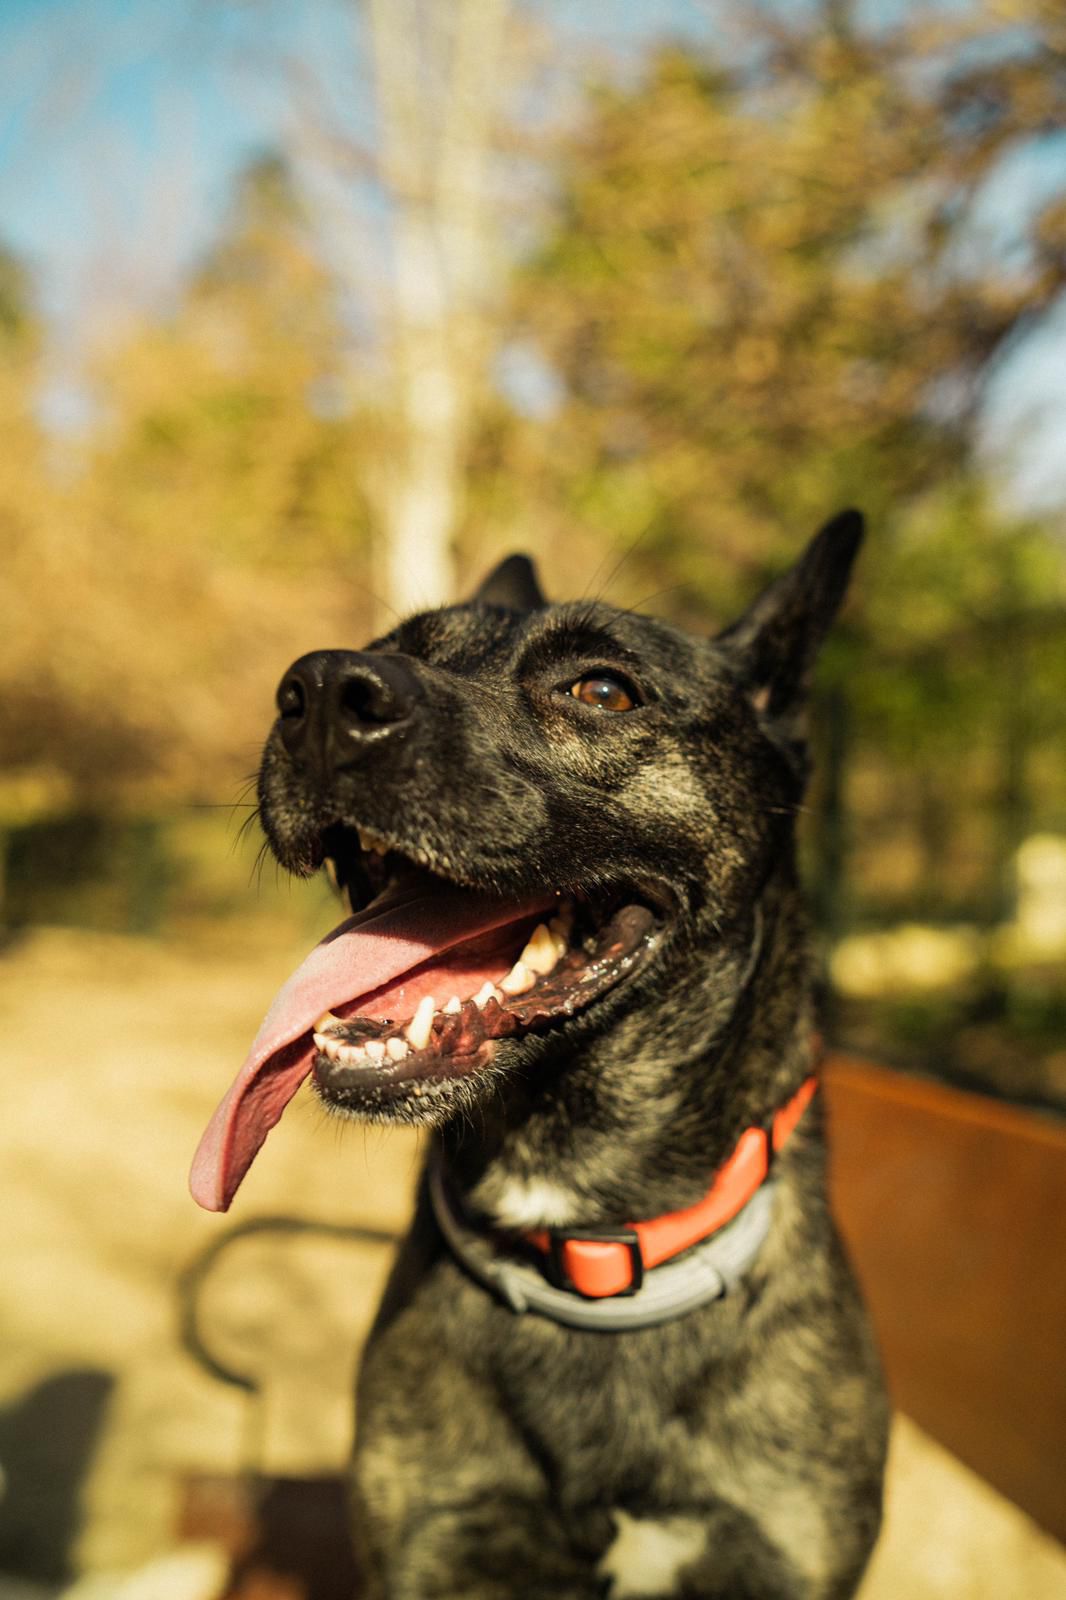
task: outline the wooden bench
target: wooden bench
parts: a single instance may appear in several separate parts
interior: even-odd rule
[[[990,1099],[834,1055],[824,1076],[832,1139],[832,1192],[836,1214],[872,1309],[895,1404],[1059,1539],[1066,1541],[1066,1123]]]

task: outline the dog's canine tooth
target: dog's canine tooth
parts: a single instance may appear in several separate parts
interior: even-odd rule
[[[499,998],[498,992],[495,986],[491,982],[487,981],[473,998],[474,1004],[479,1008],[484,1006],[492,998]]]
[[[436,1008],[434,998],[426,995],[419,1003],[412,1019],[405,1030],[405,1036],[415,1050],[423,1050],[427,1047],[431,1033],[433,1016]]]
[[[393,1035],[386,1041],[385,1048],[389,1058],[396,1063],[402,1060],[409,1054],[409,1048],[405,1039]]]
[[[368,1040],[364,1047],[366,1054],[370,1060],[377,1064],[383,1061],[386,1055],[386,1047],[384,1042],[380,1040]]]
[[[312,1036],[315,1044],[321,1052],[330,1054],[330,1047],[337,1042],[319,1031],[315,1031]]]
[[[323,1033],[332,1025],[340,1025],[343,1020],[327,1009],[314,1023],[314,1029],[316,1034]]]
[[[545,975],[550,972],[556,963],[560,953],[556,941],[545,924],[541,923],[535,928],[518,961],[536,975]]]
[[[500,982],[499,988],[507,995],[517,995],[525,992],[531,988],[535,982],[536,974],[527,966],[523,960],[519,959],[510,971]]]
[[[453,995],[443,1008],[443,1013],[447,1015],[454,1015],[459,1013],[462,1007],[462,1001],[458,995]]]

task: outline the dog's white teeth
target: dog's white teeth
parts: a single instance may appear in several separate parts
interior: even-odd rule
[[[329,1026],[341,1024],[342,1020],[329,1011],[317,1020],[312,1035],[315,1046],[333,1062],[350,1065],[369,1062],[379,1066],[387,1057],[394,1061],[403,1060],[409,1052],[409,1045],[406,1039],[394,1037],[386,1041],[370,1040],[360,1044],[347,1044],[334,1034],[323,1030]],[[432,1027],[433,1005],[430,999],[422,1002],[406,1032],[412,1048],[424,1049]]]
[[[552,970],[559,956],[558,942],[542,922],[535,929],[520,956],[518,965],[523,965],[536,975],[545,975]]]
[[[458,1014],[462,1008],[462,1001],[458,995],[453,995],[443,1008],[443,1013],[449,1015]]]
[[[432,1022],[435,1009],[435,1000],[430,996],[425,996],[420,1002],[412,1019],[405,1030],[405,1037],[416,1051],[424,1050],[428,1045],[432,1029]]]
[[[499,994],[494,985],[487,980],[479,992],[473,998],[474,1004],[481,1008],[485,1006],[490,999],[499,999]]]
[[[501,980],[500,987],[505,994],[514,996],[525,992],[534,985],[536,976],[520,958],[515,964],[508,974]]]
[[[318,1049],[331,1060],[338,1063],[353,1063],[364,1058],[363,1046],[345,1044],[335,1036],[316,1031],[312,1034],[314,1042]]]
[[[336,862],[332,857],[326,856],[324,859],[324,867],[329,882],[334,889],[339,889],[339,882]]]

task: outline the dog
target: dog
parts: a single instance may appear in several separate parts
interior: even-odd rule
[[[601,602],[547,603],[527,557],[508,557],[467,603],[413,616],[363,652],[324,650],[300,658],[284,676],[258,782],[261,821],[278,862],[302,875],[328,864],[353,908],[283,988],[194,1160],[192,1192],[208,1208],[225,1209],[267,1133],[306,1076],[337,1114],[432,1129],[417,1205],[364,1354],[358,1389],[354,1503],[358,1544],[372,1600],[540,1600],[680,1596],[710,1600],[833,1600],[854,1594],[879,1530],[888,1412],[874,1340],[826,1205],[823,1115],[817,1090],[811,966],[795,863],[794,824],[808,774],[803,712],[816,652],[841,602],[863,530],[860,514],[836,516],[738,621],[709,641]]]

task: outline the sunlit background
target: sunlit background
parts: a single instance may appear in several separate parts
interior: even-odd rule
[[[1017,1106],[1049,1128],[1066,1104],[1066,14],[1058,0],[639,0],[276,0],[0,0],[0,1006],[6,1042],[4,1209],[10,1220],[0,1372],[0,1572],[53,1591],[80,1582],[195,1600],[242,1592],[226,1574],[249,1471],[309,1481],[337,1471],[347,1447],[346,1381],[386,1258],[328,1237],[256,1241],[215,1295],[219,1333],[259,1361],[258,1407],[202,1372],[178,1344],[178,1273],[223,1225],[195,1214],[183,1186],[190,1148],[281,977],[337,915],[327,885],[287,883],[261,858],[249,785],[283,668],[307,648],[362,644],[399,612],[460,596],[507,550],[534,552],[552,596],[594,595],[708,631],[726,621],[832,512],[859,504],[870,524],[853,598],[822,663],[815,730],[817,777],[803,825],[807,882],[825,960],[828,1036],[851,1054]],[[416,1159],[413,1141],[337,1134],[306,1104],[247,1182],[246,1212],[393,1226],[402,1219]],[[870,1595],[1038,1597],[1066,1591],[1065,1559],[1020,1514],[950,1480],[960,1499],[951,1561],[933,1525],[908,1541],[927,1565],[875,1573]],[[314,1333],[285,1324],[286,1274],[318,1308]],[[921,1522],[928,1441],[914,1437],[910,1512]]]

